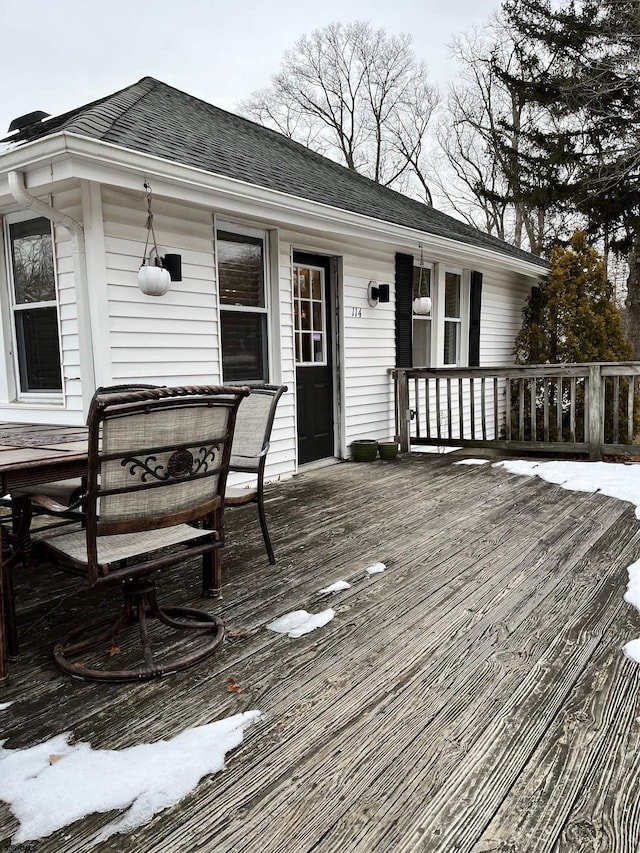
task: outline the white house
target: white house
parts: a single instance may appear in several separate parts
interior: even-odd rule
[[[0,303],[0,421],[81,424],[84,420],[94,387],[134,381],[179,384],[263,380],[288,386],[274,427],[268,474],[289,476],[302,464],[348,456],[350,441],[360,437],[388,439],[394,434],[393,385],[387,369],[397,366],[491,365],[509,363],[524,300],[547,269],[543,261],[354,173],[280,135],[147,77],[123,90],[56,118],[30,113],[0,147]],[[144,295],[137,283],[143,255],[149,263],[147,184],[150,188],[154,230],[160,256],[180,255],[181,269],[165,296]],[[412,316],[412,299],[428,295],[431,313]]]

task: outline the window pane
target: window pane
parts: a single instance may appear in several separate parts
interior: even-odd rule
[[[52,247],[51,224],[47,218],[37,218],[9,225],[15,294],[16,304],[55,301],[55,279]]]
[[[60,362],[57,311],[55,307],[48,307],[15,311],[20,381],[22,391],[60,391],[62,386]]]
[[[415,367],[430,367],[431,355],[431,328],[432,324],[430,319],[418,319],[414,318],[413,325],[413,363]]]
[[[414,266],[413,271],[413,298],[431,296],[431,268],[422,267],[422,268]]]
[[[445,322],[444,327],[444,361],[445,365],[458,364],[458,337],[459,323],[455,322]]]
[[[223,377],[224,381],[267,381],[267,357],[266,314],[223,311],[221,315],[222,333]]]
[[[445,317],[460,318],[460,274],[447,272],[445,275]]]
[[[258,238],[218,231],[217,238],[218,266],[220,302],[227,305],[239,305],[251,307],[265,307],[264,281],[263,241]]]

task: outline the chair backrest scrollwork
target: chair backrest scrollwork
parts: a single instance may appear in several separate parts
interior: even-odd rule
[[[222,504],[230,458],[232,438],[239,404],[250,392],[247,387],[191,386],[177,388],[165,387],[130,390],[107,389],[96,392],[89,415],[89,459],[86,504],[88,560],[96,555],[96,536],[153,530],[205,518]]]

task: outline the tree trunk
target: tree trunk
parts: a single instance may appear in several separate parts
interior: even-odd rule
[[[625,305],[624,330],[633,347],[633,356],[635,360],[640,360],[640,230],[635,229],[631,247],[628,257],[629,272],[627,282],[627,296]]]

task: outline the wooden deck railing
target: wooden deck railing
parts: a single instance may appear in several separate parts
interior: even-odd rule
[[[411,445],[470,446],[587,455],[592,459],[601,459],[603,455],[640,454],[640,362],[473,368],[432,368],[392,369],[395,387],[396,431],[401,450],[407,451]]]

